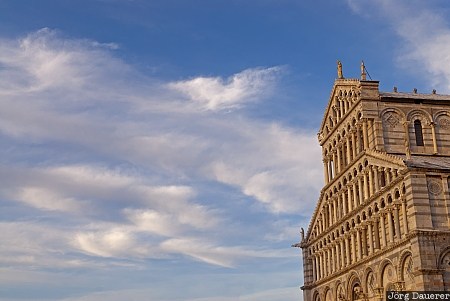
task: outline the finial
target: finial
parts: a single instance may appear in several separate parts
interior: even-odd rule
[[[394,85],[393,90],[396,94],[398,92],[398,88],[395,86]]]
[[[437,90],[436,92],[436,89],[433,89],[432,92],[432,94],[436,94]]]
[[[361,61],[361,80],[365,81],[366,79],[366,75],[364,61]]]
[[[343,75],[342,68],[342,64],[339,59],[337,62],[337,67],[338,79],[342,79],[344,78]]]
[[[413,91],[414,94],[417,94],[417,88],[414,88]]]

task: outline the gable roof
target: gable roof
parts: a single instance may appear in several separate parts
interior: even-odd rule
[[[323,132],[326,123],[329,117],[330,117],[334,118],[333,113],[333,109],[335,96],[337,96],[337,93],[342,89],[355,89],[355,93],[358,88],[360,83],[360,80],[356,79],[347,79],[341,78],[343,79],[336,79],[332,88],[330,95],[320,127],[319,132]]]

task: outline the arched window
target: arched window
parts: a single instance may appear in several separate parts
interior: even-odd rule
[[[416,140],[416,145],[419,146],[424,146],[423,135],[421,121],[419,120],[415,120],[414,123],[415,136]]]

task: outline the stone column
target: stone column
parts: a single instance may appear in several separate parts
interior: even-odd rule
[[[315,274],[316,278],[315,277],[316,281],[320,279],[320,260],[319,256],[321,255],[317,256],[316,254],[315,258],[316,270],[316,276]]]
[[[404,232],[406,235],[409,231],[408,224],[407,213],[407,209],[406,200],[403,196],[401,201],[402,203],[402,210],[403,220],[404,228]]]
[[[362,241],[362,256],[364,257],[368,255],[367,252],[367,229],[366,225],[363,225],[361,229]]]
[[[371,197],[374,193],[374,188],[373,190],[374,184],[374,183],[372,171],[372,165],[369,165],[368,169],[369,181],[369,193]]]
[[[408,121],[404,121],[403,123],[405,134],[405,142],[404,140],[405,148],[405,152],[407,159],[410,159],[411,157],[410,145],[409,132],[409,125]]]
[[[377,166],[373,166],[374,180],[375,193],[376,191],[377,193],[380,189],[379,184],[378,167]]]
[[[392,209],[390,208],[386,211],[389,213],[387,213],[389,236],[389,240],[391,243],[394,242],[393,228],[392,215]]]
[[[313,255],[311,259],[312,261],[312,281],[316,281],[317,280],[316,277],[316,267],[315,256]]]
[[[328,163],[327,159],[323,159],[324,169],[324,176],[325,184],[326,186],[329,182],[329,178]]]
[[[355,236],[355,232],[356,231],[352,230],[351,235],[351,245],[352,259],[352,263],[355,263],[356,261],[356,247]]]
[[[335,245],[335,265],[336,271],[340,270],[340,255],[339,250],[340,244],[339,246],[339,241],[337,241]]]
[[[346,140],[347,152],[347,165],[350,164],[351,160],[352,160],[351,157],[350,139],[349,134],[350,136],[350,132],[348,132],[346,136]]]
[[[327,182],[331,182],[334,176],[334,163],[332,159],[333,156],[330,156],[328,162],[328,171],[329,181]]]
[[[356,133],[356,147],[358,155],[362,150],[361,149],[361,142],[360,144],[361,138],[361,125],[359,124],[357,124]]]
[[[346,238],[344,237],[342,237],[340,241],[340,256],[341,254],[340,267],[341,269],[344,268],[345,264],[345,242]]]
[[[337,146],[337,170],[336,174],[339,174],[341,171],[341,160],[342,162],[341,155],[341,146],[340,142]]]
[[[357,259],[360,260],[362,259],[362,247],[361,234],[359,226],[357,229],[356,227],[356,232],[357,250]]]
[[[351,257],[350,250],[350,243],[352,243],[348,240],[350,240],[350,234],[345,236],[345,241],[346,257],[346,264],[349,265],[351,264],[351,259],[350,255]]]
[[[333,221],[333,214],[331,201],[328,201],[328,207],[329,223],[329,227],[331,227],[332,226],[334,222]]]
[[[373,254],[374,250],[373,233],[373,225],[371,221],[369,221],[368,224],[368,229],[369,251],[369,255]]]
[[[333,165],[332,172],[332,180],[335,177],[338,172],[337,170],[337,166],[336,161],[337,161],[336,156],[337,158],[337,153],[336,149],[334,149],[332,155],[332,161]]]
[[[363,121],[363,142],[364,148],[365,150],[369,148],[368,131],[368,123],[366,118],[364,118]]]
[[[363,173],[364,193],[364,201],[368,200],[369,196],[369,190],[368,185],[369,187],[368,178],[368,172],[367,170],[363,170],[364,175]]]
[[[356,143],[355,136],[356,132],[353,128],[351,131],[351,135],[352,151],[353,159],[357,158],[356,157]]]
[[[374,145],[370,148],[374,149],[375,149],[376,141],[375,133],[374,120],[372,119],[368,119],[368,127],[369,127],[372,134],[372,142]],[[367,144],[369,144],[369,148],[370,147],[370,143]]]
[[[345,214],[344,208],[343,204],[342,195],[338,193],[337,195],[336,193],[336,195],[338,199],[339,209],[338,216],[340,216],[340,218],[343,218]]]
[[[333,207],[333,211],[334,221],[337,222],[338,218],[337,211],[337,207],[338,205],[335,197],[333,197],[332,200]]]
[[[434,154],[437,154],[438,152],[437,140],[435,127],[435,123],[433,122],[430,123],[430,124],[432,132],[433,144],[433,150]]]
[[[344,216],[348,213],[347,206],[346,193],[345,189],[344,191],[342,191],[341,199],[342,199],[343,206]]]
[[[349,212],[350,212],[354,209],[352,205],[352,198],[351,185],[349,184],[347,184],[347,199]]]
[[[324,264],[323,255],[323,251],[321,251],[319,257],[319,267],[320,275],[320,279],[324,278]]]
[[[335,272],[336,271],[335,260],[336,256],[335,258],[335,247],[333,243],[330,247],[331,251],[331,262],[330,266],[331,270],[331,274]]]
[[[380,240],[379,225],[379,221],[378,217],[374,217],[374,235],[375,239],[374,244],[375,249],[380,249]]]
[[[331,273],[331,255],[330,248],[327,244],[327,247],[325,249],[325,267],[326,272],[325,277],[330,275]]]
[[[385,172],[386,186],[390,184],[392,180],[391,175],[391,169],[389,168],[385,168]]]
[[[357,208],[359,204],[358,205],[358,201],[357,188],[356,179],[354,179],[352,183],[353,197],[353,208]]]
[[[359,197],[358,201],[359,205],[363,203],[363,194],[364,190],[363,185],[363,176],[359,175],[357,176],[358,178],[358,190],[359,194],[358,198]]]
[[[331,275],[333,272],[333,258],[332,254],[333,250],[333,246],[332,245],[328,245],[328,275]]]
[[[397,236],[397,240],[400,240],[401,238],[400,224],[399,215],[399,204],[394,204],[394,209],[393,207],[394,215],[394,220],[395,232]]]
[[[385,214],[386,213],[382,212],[380,214],[380,219],[381,235],[381,239],[383,246],[383,248],[387,246],[386,236],[385,221]]]

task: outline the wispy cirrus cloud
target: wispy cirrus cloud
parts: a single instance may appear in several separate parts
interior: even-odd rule
[[[376,13],[387,19],[393,31],[400,37],[401,41],[398,45],[398,54],[397,61],[401,65],[425,80],[430,82],[434,87],[438,87],[446,93],[450,92],[450,25],[444,11],[437,8],[432,8],[426,3],[422,1],[395,1],[391,0],[361,1],[347,0],[349,7],[355,12],[363,16],[370,18]]]
[[[116,47],[86,40],[69,39],[52,30],[44,29],[18,39],[3,39],[0,48],[0,105],[0,146],[1,161],[0,176],[4,187],[0,192],[2,211],[8,221],[0,225],[1,239],[15,241],[0,247],[2,258],[14,267],[34,266],[38,268],[76,268],[128,266],[133,269],[147,261],[172,260],[200,262],[221,267],[237,267],[241,262],[254,258],[280,258],[287,254],[268,244],[255,249],[253,244],[271,233],[273,237],[280,237],[271,220],[260,220],[259,213],[278,220],[285,214],[296,214],[311,208],[321,182],[320,167],[309,158],[320,155],[314,132],[294,130],[274,121],[252,119],[246,115],[246,104],[263,102],[277,88],[283,67],[255,68],[242,71],[225,79],[218,77],[200,77],[181,81],[165,82],[145,76],[113,55]],[[285,227],[292,227],[299,222],[286,219]],[[309,181],[299,181],[301,173],[308,173]]]

